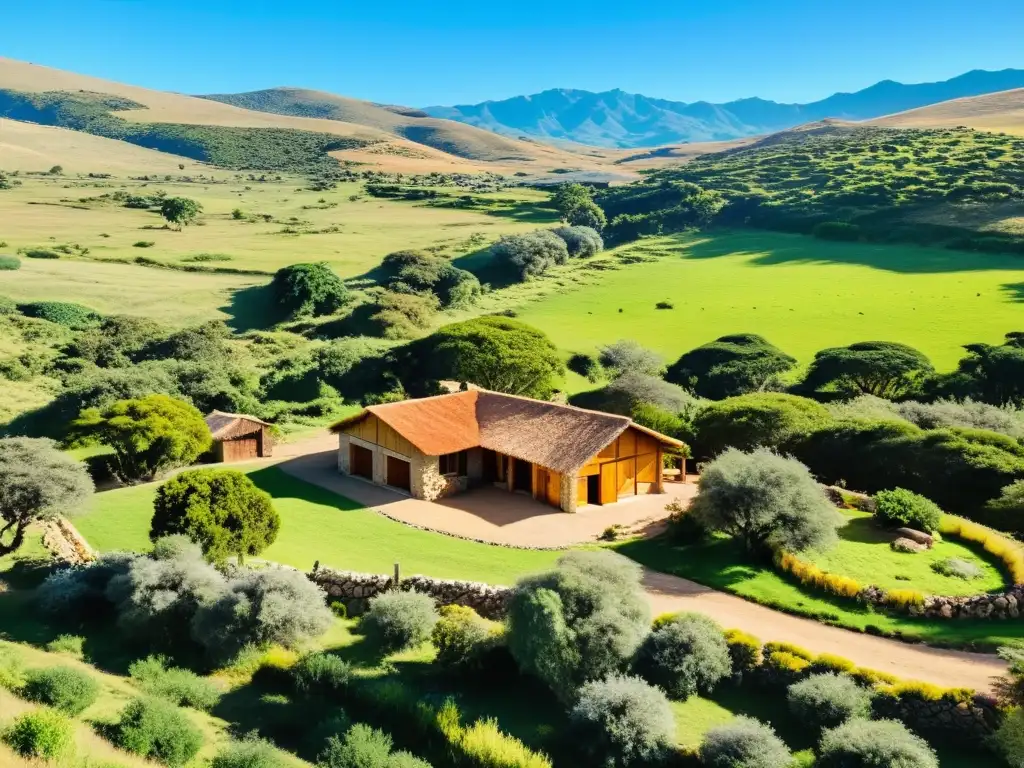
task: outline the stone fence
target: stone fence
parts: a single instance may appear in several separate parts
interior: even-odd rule
[[[413,591],[429,595],[440,605],[462,605],[472,608],[483,617],[496,620],[504,617],[511,589],[507,587],[490,585],[478,582],[436,579],[418,575],[399,579],[397,588],[404,591]],[[321,567],[307,574],[308,578],[326,591],[330,602],[342,602],[350,615],[359,615],[365,611],[371,599],[395,588],[395,579],[391,576],[342,571]]]
[[[909,604],[897,608],[886,602],[885,591],[878,587],[871,586],[863,589],[858,598],[864,602],[889,611],[904,612],[912,616],[939,619],[975,618],[982,619],[1015,619],[1020,617],[1024,603],[1024,585],[1018,585],[1003,593],[981,594],[965,596],[925,596],[923,604]]]

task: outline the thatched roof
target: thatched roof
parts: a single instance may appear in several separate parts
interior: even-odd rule
[[[214,440],[228,440],[259,432],[270,424],[250,415],[228,413],[215,410],[204,418]]]
[[[682,446],[679,441],[635,424],[627,417],[483,390],[472,391],[366,407],[361,413],[339,422],[332,427],[332,431],[339,432],[373,414],[395,430],[419,450],[428,455],[452,453],[480,446],[563,473],[574,472],[631,426],[672,447]]]

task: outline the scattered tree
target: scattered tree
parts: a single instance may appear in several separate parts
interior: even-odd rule
[[[258,488],[247,475],[235,470],[219,469],[203,469],[180,473],[163,484],[157,491],[149,538],[154,541],[166,535],[184,534],[199,545],[207,559],[214,563],[224,564],[229,556],[236,556],[240,564],[246,556],[257,556],[275,541],[280,527],[280,518],[272,503],[270,495]]]
[[[194,223],[203,208],[197,201],[182,197],[163,198],[160,204],[160,213],[169,224],[176,225],[179,230],[184,226]]]
[[[150,395],[139,399],[119,401],[102,410],[94,409],[84,410],[73,426],[78,432],[110,447],[114,452],[113,464],[116,475],[127,481],[147,480],[171,469],[191,464],[211,446],[212,438],[202,415],[194,406],[166,395]]]
[[[335,313],[349,302],[351,298],[348,290],[341,278],[325,263],[302,263],[281,268],[276,272],[271,284],[271,289],[278,305],[289,317],[318,316],[329,315]]]
[[[653,376],[660,376],[664,370],[664,360],[659,354],[642,346],[636,341],[624,339],[600,348],[599,353],[599,363],[614,377],[628,372]]]
[[[868,341],[855,343],[845,347],[828,348],[816,353],[802,384],[809,392],[830,388],[847,393],[869,394],[890,399],[894,399],[906,394],[919,384],[922,378],[933,370],[931,363],[925,355],[912,347],[900,343]]]
[[[689,389],[699,396],[715,400],[779,387],[780,376],[793,368],[797,361],[757,334],[735,334],[721,337],[684,354],[667,369],[666,379]]]
[[[541,275],[553,266],[566,263],[569,257],[568,249],[565,241],[550,230],[537,230],[526,234],[505,236],[492,246],[491,251],[495,263],[515,272],[521,281]]]
[[[698,485],[699,489],[689,511],[704,530],[723,532],[741,540],[749,553],[764,554],[766,549],[796,552],[811,548],[824,549],[833,545],[837,538],[835,530],[844,523],[844,518],[830,503],[806,467],[797,461],[761,448],[749,453],[730,448],[705,466]]]
[[[608,221],[604,212],[593,200],[582,200],[567,210],[563,215],[563,220],[573,227],[586,227],[599,232],[605,228]]]
[[[761,446],[786,451],[795,440],[832,420],[828,410],[822,405],[810,399],[779,393],[753,393],[706,404],[693,417],[694,446],[697,456],[712,457],[730,447],[748,451]]]
[[[0,438],[0,556],[14,552],[23,544],[28,527],[34,522],[72,513],[84,505],[93,492],[93,484],[85,465],[72,459],[60,451],[52,440],[40,438],[19,438]]]
[[[597,229],[587,226],[563,226],[552,229],[554,233],[565,241],[570,257],[579,258],[588,258],[603,250],[604,243]]]

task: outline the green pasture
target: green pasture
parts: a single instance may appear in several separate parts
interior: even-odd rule
[[[1024,259],[1016,256],[992,255],[923,247],[829,242],[803,236],[750,230],[664,237],[627,245],[599,259],[612,269],[599,269],[599,260],[565,269],[554,276],[559,285],[512,286],[501,304],[516,311],[518,319],[546,331],[560,348],[583,353],[622,338],[634,339],[673,360],[683,352],[727,333],[758,332],[805,364],[822,348],[865,340],[892,340],[912,345],[925,352],[939,369],[952,369],[962,354],[961,345],[974,342],[999,343],[1006,332],[1020,328],[1024,314]],[[659,301],[672,302],[674,309],[656,309]]]
[[[292,477],[278,468],[249,469],[249,477],[272,496],[283,523],[277,540],[261,557],[309,571],[315,562],[337,569],[376,573],[391,573],[396,562],[406,575],[421,574],[442,578],[469,579],[495,584],[511,584],[524,575],[549,568],[559,556],[558,552],[519,550],[476,543],[418,530],[388,519],[345,498]],[[148,536],[156,483],[96,494],[90,511],[74,519],[74,524],[93,547],[101,551],[148,551],[151,545]]]

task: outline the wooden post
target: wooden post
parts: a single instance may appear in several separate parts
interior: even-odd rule
[[[680,456],[680,470],[681,480],[683,483],[687,483],[686,456]]]
[[[397,589],[400,584],[401,579],[400,572],[400,563],[396,562],[394,565],[394,585]]]
[[[507,491],[512,492],[514,488],[514,484],[515,458],[511,456],[507,456],[507,466],[506,470],[507,476]]]
[[[664,461],[663,452],[660,444],[658,444],[656,450],[656,475],[654,492],[659,494],[664,492]]]

